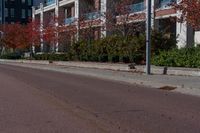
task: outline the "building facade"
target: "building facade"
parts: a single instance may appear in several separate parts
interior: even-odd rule
[[[33,0],[0,0],[1,4],[0,5],[1,6],[0,9],[0,22],[1,24],[6,23],[14,23],[18,22],[22,24],[26,24],[32,16],[32,12]]]
[[[53,16],[58,17],[63,15],[63,21],[65,25],[69,25],[73,24],[77,26],[78,30],[81,30],[81,27],[79,27],[79,23],[77,22],[83,14],[85,21],[89,22],[95,19],[99,19],[102,20],[98,23],[93,24],[98,30],[94,32],[94,37],[97,36],[101,37],[102,36],[107,36],[108,32],[104,29],[102,31],[102,26],[108,19],[98,14],[106,14],[106,12],[112,12],[115,7],[115,3],[118,0],[47,0],[32,8],[32,19],[39,19],[42,26],[44,26],[44,22],[46,21],[46,18],[51,18],[48,16]],[[180,23],[176,21],[176,17],[180,17],[180,12],[178,12],[170,6],[171,0],[152,0],[152,7],[151,11],[152,17],[152,28],[161,31],[166,30],[174,35],[177,39],[177,45],[180,49],[180,47],[191,46],[195,44],[200,44],[200,31],[195,31],[186,23]],[[131,7],[130,8],[129,17],[130,15],[130,23],[145,23],[146,13],[146,0],[137,0],[127,6]],[[116,25],[120,20],[121,16],[118,14],[112,13],[115,14],[115,19]],[[139,17],[134,17],[136,13]],[[105,29],[108,26],[104,26]],[[57,52],[59,49],[57,46]],[[43,47],[43,44],[40,45]]]

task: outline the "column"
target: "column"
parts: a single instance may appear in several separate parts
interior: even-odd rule
[[[155,16],[155,5],[157,4],[155,3],[156,2],[155,0],[151,0],[151,28],[154,29],[157,26],[155,21],[155,17],[157,17]],[[147,3],[145,2],[145,3]],[[146,0],[145,0],[146,1]]]
[[[102,0],[95,0],[95,7],[96,11],[99,11],[100,9],[100,1]]]
[[[186,46],[187,42],[187,29],[186,22],[182,23],[176,22],[176,29],[177,43],[178,48],[181,48]]]
[[[56,16],[55,22],[56,20],[55,25],[57,28],[59,26],[58,22],[59,16],[59,0],[54,1],[56,2],[55,13],[55,18]],[[58,52],[59,50],[59,41],[58,40],[59,34],[57,30],[56,35],[56,40],[55,44],[56,42],[55,47],[55,52]]]
[[[32,10],[32,22],[36,21],[35,20],[35,7],[33,5]],[[31,51],[34,55],[35,52],[35,46],[34,42],[32,42],[32,46]]]
[[[107,24],[106,19],[107,5],[108,7],[107,2],[107,0],[101,0],[100,4],[101,14],[101,38],[108,36],[107,35],[107,25],[106,22]]]
[[[194,31],[192,27],[187,24],[187,22],[183,22],[183,23],[176,22],[176,28],[177,44],[178,48],[187,47],[193,47],[194,45]],[[181,14],[182,13],[178,11],[177,13],[177,17],[180,18]]]
[[[194,36],[194,40],[195,46],[199,46],[200,42],[200,31],[195,31]]]
[[[79,39],[79,33],[80,27],[79,22],[79,18],[80,14],[79,16],[80,10],[80,4],[79,6],[80,2],[79,0],[75,0],[75,17],[76,23],[77,33],[75,37],[77,42]]]
[[[43,3],[40,3],[40,44],[41,42],[40,47],[40,51],[43,52],[44,50],[44,46],[43,33],[43,22],[44,16],[43,7]]]

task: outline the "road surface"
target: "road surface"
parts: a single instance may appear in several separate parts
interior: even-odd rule
[[[160,90],[153,88],[122,83],[95,78],[50,71],[33,69],[1,64],[0,67],[0,133],[200,133],[200,98],[192,96]]]

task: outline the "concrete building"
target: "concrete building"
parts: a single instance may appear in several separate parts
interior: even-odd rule
[[[109,11],[110,13],[115,7],[115,0],[47,0],[32,8],[32,19],[39,19],[41,23],[41,26],[44,26],[44,22],[46,18],[50,18],[52,16],[58,17],[63,15],[63,21],[65,25],[69,25],[74,24],[78,29],[80,31],[86,27],[79,27],[77,20],[79,20],[81,16],[84,16],[84,20],[88,22],[95,19],[99,19],[102,20],[94,24],[94,26],[97,30],[94,33],[94,38],[98,37],[107,36],[108,32],[104,29],[102,31],[102,26],[106,27],[104,24],[107,22],[106,18],[101,16],[101,14],[104,14]],[[177,45],[180,49],[180,47],[191,46],[195,44],[200,44],[200,31],[193,31],[193,29],[185,23],[180,23],[176,21],[175,17],[179,17],[180,13],[175,10],[170,6],[171,0],[152,0],[152,28],[159,30],[166,30],[174,34],[174,37],[177,37]],[[133,4],[127,5],[131,8],[130,17],[135,15],[136,13],[141,17],[133,17],[130,19],[130,23],[144,23],[145,25],[146,0],[135,0]],[[115,15],[115,20],[117,24],[121,16],[119,15]],[[41,47],[44,47],[43,41],[41,39]],[[59,46],[57,46],[55,51],[59,51]]]
[[[27,23],[29,19],[32,15],[32,10],[31,10],[33,5],[33,1],[31,0],[0,0],[0,24],[7,23],[12,23],[19,22],[23,24]]]

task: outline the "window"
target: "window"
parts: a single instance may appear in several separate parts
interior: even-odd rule
[[[8,17],[8,9],[6,8],[4,9],[5,15],[5,17]]]
[[[25,9],[22,9],[21,16],[21,18],[26,18],[26,16]]]
[[[14,8],[11,8],[10,13],[11,17],[13,18],[15,16],[15,12]]]
[[[32,0],[28,0],[28,5],[31,6],[32,4]]]
[[[32,14],[31,10],[28,10],[28,16],[31,17],[32,15]]]

